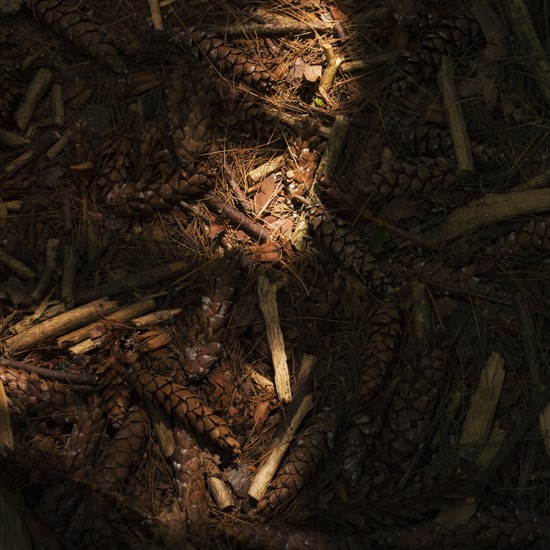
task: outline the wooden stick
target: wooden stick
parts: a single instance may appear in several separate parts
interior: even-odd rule
[[[152,311],[156,306],[155,300],[151,299],[143,299],[130,304],[107,316],[101,321],[92,323],[74,331],[64,334],[57,339],[57,345],[62,346],[68,343],[77,344],[89,338],[93,338],[93,334],[109,323],[123,322]]]
[[[340,65],[342,64],[343,60],[342,58],[335,58],[331,44],[325,43],[321,45],[327,62],[327,65],[320,79],[319,86],[319,92],[323,95],[327,95],[331,88],[335,79],[336,74]]]
[[[402,57],[402,53],[394,50],[390,52],[373,55],[366,59],[362,59],[348,62],[343,62],[340,66],[340,70],[345,73],[352,73],[369,70],[386,64],[394,64]]]
[[[166,322],[171,320],[181,314],[184,308],[175,308],[171,309],[158,311],[145,315],[132,319],[131,324],[137,328],[145,328],[153,326],[157,324]]]
[[[75,247],[71,245],[65,245],[63,251],[63,264],[62,287],[61,296],[64,303],[68,310],[73,309],[75,300],[75,286],[77,266],[78,256]]]
[[[248,374],[255,384],[261,388],[270,392],[275,393],[275,387],[272,381],[258,372],[250,366],[247,370]]]
[[[280,169],[285,163],[286,155],[284,154],[273,158],[251,171],[247,174],[247,178],[251,183],[256,184],[262,181],[268,176],[274,172]]]
[[[7,339],[4,344],[7,351],[11,353],[30,349],[40,343],[60,335],[64,334],[70,330],[87,324],[110,314],[120,309],[117,303],[106,298],[102,298],[69,311],[47,320]]]
[[[0,380],[0,456],[3,456],[6,449],[12,451],[14,450],[14,440],[9,411],[9,401],[5,391],[3,382]]]
[[[97,349],[108,349],[108,345],[115,339],[115,335],[109,331],[108,333],[93,339],[87,339],[75,345],[68,348],[68,351],[74,356],[82,355],[87,354]]]
[[[35,110],[40,102],[45,96],[49,90],[54,80],[54,75],[49,69],[41,68],[37,72],[28,87],[15,113],[14,117],[18,127],[22,130],[26,130],[29,125]]]
[[[271,352],[274,371],[274,378],[275,386],[278,398],[281,403],[286,403],[290,402],[292,396],[291,392],[290,379],[284,340],[280,325],[276,293],[284,282],[281,282],[271,285],[267,277],[261,274],[258,276],[258,290],[261,308],[265,321],[267,337]]]
[[[524,57],[522,61],[532,73],[541,94],[547,104],[550,104],[550,61],[548,53],[542,45],[534,26],[530,16],[529,11],[523,0],[505,0],[503,4],[506,15],[511,26],[519,47],[521,53]]]
[[[52,87],[52,110],[53,116],[52,116],[54,125],[61,127],[65,124],[64,102],[63,98],[62,87],[58,84],[54,84]]]
[[[188,264],[182,261],[178,261],[173,263],[163,265],[120,279],[109,282],[99,286],[78,292],[76,299],[77,303],[87,302],[103,296],[113,296],[143,288],[146,288],[177,276],[188,270]]]
[[[454,80],[452,61],[448,56],[442,55],[439,77],[444,102],[448,115],[449,124],[451,131],[458,169],[461,172],[472,172],[474,168],[472,154],[467,130],[460,104]]]
[[[164,457],[168,458],[173,455],[175,448],[175,443],[172,422],[169,416],[154,403],[147,400],[145,401],[148,411],[150,420],[156,434],[160,449]]]
[[[57,259],[59,247],[59,239],[49,239],[46,245],[46,252],[45,267],[31,294],[31,298],[35,301],[39,300],[44,294],[52,276],[57,268]]]
[[[214,476],[207,476],[207,484],[211,494],[217,505],[219,510],[223,511],[227,511],[235,506],[235,500],[231,492],[223,480]]]
[[[23,279],[27,279],[32,280],[37,276],[36,272],[30,268],[25,264],[10,255],[1,248],[0,249],[0,262]]]
[[[338,115],[335,120],[327,143],[326,148],[317,170],[318,177],[331,176],[334,172],[347,138],[349,127],[349,123],[343,116]]]
[[[13,148],[17,148],[23,145],[30,143],[31,140],[26,137],[20,135],[10,131],[2,129],[0,129],[0,143],[8,147]]]
[[[49,159],[53,159],[64,151],[65,148],[69,141],[69,131],[60,137],[45,153]]]
[[[24,371],[29,373],[33,373],[42,378],[71,384],[82,385],[95,385],[97,382],[97,377],[93,375],[88,375],[72,373],[45,368],[32,365],[19,361],[0,357],[0,365],[11,368]]]
[[[163,21],[162,20],[162,16],[158,0],[148,0],[151,16],[154,28],[158,31],[164,31]]]
[[[274,438],[269,451],[265,459],[260,465],[252,481],[248,494],[252,498],[257,501],[260,501],[273,477],[279,467],[281,461],[297,432],[301,423],[305,417],[313,407],[313,398],[310,393],[303,398],[295,414],[292,418],[283,436]]]
[[[5,166],[4,171],[10,174],[13,174],[23,168],[47,150],[60,138],[60,134],[56,131],[48,130],[33,140],[31,144],[27,145],[28,150],[20,155],[7,165]]]
[[[240,37],[252,37],[256,36],[261,37],[286,36],[297,34],[326,33],[332,32],[337,28],[334,22],[307,22],[293,21],[289,20],[280,22],[259,24],[249,23],[251,24],[224,26],[220,26],[209,28],[210,31],[222,36],[233,38]]]
[[[267,228],[257,223],[221,198],[213,194],[209,194],[204,200],[205,204],[211,209],[227,217],[232,224],[238,229],[242,230],[250,236],[260,242],[265,242],[270,235],[271,231]]]

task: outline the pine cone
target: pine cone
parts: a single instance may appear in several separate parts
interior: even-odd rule
[[[115,435],[105,450],[92,478],[92,485],[98,490],[105,493],[116,492],[122,489],[124,483],[127,479],[131,469],[141,458],[140,450],[148,432],[148,419],[145,411],[135,404],[130,409],[119,430]]]
[[[185,359],[185,369],[191,380],[196,381],[200,380],[206,376],[217,361],[222,347],[222,342],[225,329],[232,303],[232,299],[239,280],[242,276],[239,254],[228,253],[211,278],[210,288],[206,296],[203,296],[201,307],[195,311],[191,323],[191,328],[187,338],[189,345],[184,349]]]
[[[204,55],[223,73],[229,74],[253,88],[262,91],[269,91],[272,86],[272,76],[262,64],[249,60],[240,49],[227,45],[213,33],[191,29],[174,35],[173,41],[179,44],[183,44],[190,48],[198,59],[200,52]]]
[[[205,475],[200,450],[194,438],[182,428],[174,428],[175,447],[173,459],[175,481],[177,486],[176,490],[180,507],[184,513],[188,532],[201,538],[205,538],[205,528],[208,522],[208,498],[205,480]]]
[[[62,452],[62,461],[65,468],[74,473],[76,473],[83,468],[91,466],[94,459],[97,447],[102,437],[104,428],[103,412],[101,408],[101,400],[96,397],[90,399],[87,407],[82,409]]]
[[[8,367],[0,366],[0,380],[4,385],[5,391],[11,402],[11,407],[25,415],[29,413],[42,416],[54,413],[76,403],[76,398],[68,386],[52,381],[41,379],[36,375]]]
[[[235,454],[240,453],[240,444],[233,436],[227,425],[222,419],[215,415],[210,407],[205,404],[197,397],[179,384],[171,382],[169,378],[147,372],[132,372],[130,377],[134,386],[140,395],[152,402],[158,403],[166,413],[184,422],[187,421],[200,434],[205,434],[221,448]]]
[[[325,247],[329,249],[344,266],[352,270],[359,279],[365,283],[369,280],[370,285],[377,286],[383,284],[385,277],[378,269],[378,262],[369,252],[366,243],[356,234],[352,230],[349,223],[332,215],[320,205],[311,208],[309,215],[312,227],[316,235]]]
[[[103,390],[101,395],[104,405],[105,412],[110,423],[114,428],[120,428],[123,421],[126,418],[129,406],[129,398],[130,390],[124,379],[126,369],[116,357],[110,356],[100,365],[96,368],[96,372],[101,378],[101,382],[103,386]]]
[[[438,401],[439,394],[444,377],[443,366],[445,362],[445,356],[442,350],[436,348],[428,355],[423,356],[415,367],[408,365],[395,393],[388,413],[387,422],[382,434],[383,441],[378,445],[379,455],[386,464],[393,465],[401,471],[406,472],[409,465],[409,460],[412,456],[421,452],[432,428],[431,414]]]
[[[329,452],[333,447],[337,429],[337,421],[335,412],[331,410],[321,412],[315,416],[310,425],[302,434],[298,436],[291,447],[289,454],[273,480],[269,491],[266,495],[258,504],[258,510],[271,511],[298,493],[312,479],[320,465],[326,460]]]
[[[113,186],[122,182],[131,181],[133,177],[132,162],[131,158],[136,145],[133,134],[128,133],[124,134],[117,133],[112,135],[102,150],[100,160],[100,169],[98,174],[97,183],[101,188],[106,187],[109,189]]]
[[[501,238],[498,242],[495,248],[495,253],[506,258],[515,259],[519,260],[525,257],[546,252],[550,250],[550,221],[547,219],[537,221],[533,220],[526,224],[518,231],[510,233],[507,238]]]
[[[231,525],[227,524],[223,525],[223,530],[225,537],[236,543],[243,548],[273,550],[302,550],[305,548],[314,548],[318,550],[338,550],[339,546],[329,537],[320,532],[302,531],[295,529],[286,529],[282,527],[266,524],[255,524],[243,522]]]
[[[292,195],[305,196],[313,186],[317,170],[321,157],[319,150],[319,139],[314,137],[305,140],[298,136],[288,148],[288,157],[284,173],[284,180],[287,191]]]
[[[182,166],[187,166],[191,164],[201,155],[206,154],[210,151],[213,139],[212,134],[213,127],[219,115],[215,107],[217,98],[209,75],[201,73],[190,75],[190,68],[173,71],[167,95],[168,118],[171,126],[172,137],[176,153]]]
[[[401,333],[401,317],[399,308],[395,301],[388,301],[378,309],[374,318],[370,323],[369,338],[366,355],[366,364],[363,370],[361,386],[361,397],[363,406],[382,388],[387,370],[394,360]]]
[[[88,54],[100,63],[117,71],[124,70],[122,57],[110,36],[102,27],[93,22],[91,18],[78,11],[77,6],[60,0],[25,0],[26,5],[31,11],[34,17],[71,42],[78,48]]]
[[[106,195],[106,202],[118,213],[124,215],[130,215],[134,213],[151,214],[158,210],[165,210],[171,208],[182,200],[199,197],[206,193],[213,185],[213,172],[205,165],[191,167],[189,171],[181,169],[165,179],[161,178],[148,182],[141,180],[135,183],[129,182],[115,185]]]
[[[344,285],[343,278],[338,275],[332,265],[332,259],[325,255],[312,258],[308,263],[302,275],[304,283],[308,290],[308,298],[306,305],[308,311],[313,317],[320,318],[324,318],[329,317],[336,308],[340,302],[340,296],[343,291]],[[304,293],[301,285],[299,289],[300,296]]]

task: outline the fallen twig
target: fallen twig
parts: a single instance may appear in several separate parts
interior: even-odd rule
[[[214,476],[207,476],[207,484],[211,494],[217,505],[219,510],[223,511],[227,511],[235,506],[235,499],[227,486],[223,480]]]
[[[257,223],[221,198],[213,194],[209,194],[203,201],[210,209],[227,217],[235,228],[240,229],[259,242],[265,242],[271,233],[269,229]]]
[[[0,247],[0,263],[4,265],[23,279],[27,279],[32,280],[37,276],[36,272],[27,266],[27,265],[13,257]]]
[[[261,308],[265,322],[268,342],[270,347],[274,371],[274,378],[275,386],[278,398],[281,403],[288,403],[291,399],[290,379],[287,359],[283,335],[281,329],[277,301],[277,290],[286,283],[282,280],[272,285],[266,276],[260,274],[258,278],[258,290]]]
[[[71,245],[65,245],[63,251],[63,265],[62,286],[61,297],[67,308],[69,310],[74,307],[75,297],[75,285],[78,256],[75,247]]]
[[[17,148],[23,145],[29,144],[30,140],[28,138],[7,130],[0,129],[0,143],[5,146],[13,148]]]
[[[159,4],[158,0],[148,0],[151,15],[151,19],[154,27],[156,31],[164,31],[164,28],[162,19],[162,15]]]
[[[397,62],[403,54],[399,51],[394,50],[392,51],[371,56],[366,59],[361,59],[348,62],[342,62],[339,68],[343,73],[353,73],[367,70],[387,64],[393,64]]]
[[[46,245],[46,252],[45,267],[31,294],[31,298],[35,301],[39,300],[44,294],[52,276],[57,268],[57,258],[59,246],[59,239],[49,239]]]
[[[102,298],[69,311],[47,320],[37,325],[32,326],[24,331],[9,338],[4,343],[4,348],[6,352],[13,353],[29,349],[40,343],[60,335],[64,334],[70,330],[87,324],[110,314],[120,309],[117,303],[106,298]]]
[[[338,115],[335,119],[326,147],[325,151],[317,169],[317,176],[320,177],[331,176],[335,170],[342,151],[346,141],[349,129],[349,123],[343,116]]]
[[[26,130],[29,125],[35,110],[40,102],[48,92],[54,80],[54,75],[49,69],[41,68],[37,72],[28,87],[23,98],[20,103],[15,113],[14,118],[18,126],[22,130]]]
[[[0,365],[24,371],[29,373],[33,373],[42,378],[54,380],[61,382],[78,385],[95,385],[97,382],[97,377],[93,375],[88,375],[65,372],[36,366],[19,361],[0,357]]]
[[[441,66],[439,74],[439,79],[444,102],[448,115],[448,120],[451,131],[456,158],[457,165],[459,172],[472,172],[474,168],[473,163],[473,159],[467,130],[457,93],[455,84],[452,64],[452,60],[447,56],[443,55],[441,61]]]
[[[96,299],[103,296],[113,296],[151,286],[184,273],[188,268],[188,263],[181,261],[171,263],[156,267],[127,277],[123,279],[112,281],[96,287],[84,290],[78,292],[76,298],[77,303],[81,303]]]

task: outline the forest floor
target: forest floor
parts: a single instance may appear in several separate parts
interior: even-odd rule
[[[388,549],[438,548],[547,548],[550,540],[550,404],[548,383],[550,207],[550,6],[546,0],[383,2],[345,0],[115,1],[0,0],[0,535],[1,549],[127,548]]]

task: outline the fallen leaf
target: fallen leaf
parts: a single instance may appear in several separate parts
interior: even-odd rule
[[[260,183],[260,187],[254,197],[254,207],[257,214],[263,211],[273,198],[276,188],[276,178],[274,174],[271,174]]]
[[[281,260],[283,254],[281,248],[277,243],[273,242],[267,242],[257,247],[256,251],[254,253],[253,259],[258,262],[267,263],[274,263]]]

